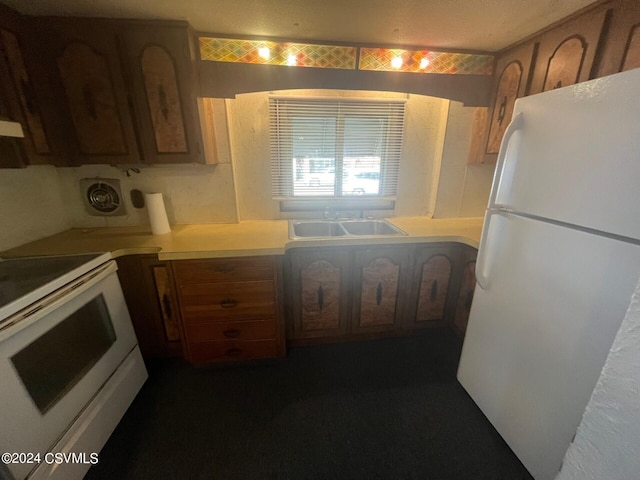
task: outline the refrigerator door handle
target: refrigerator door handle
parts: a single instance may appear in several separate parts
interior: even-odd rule
[[[488,254],[487,251],[487,238],[492,215],[499,213],[498,211],[487,210],[483,225],[476,264],[475,273],[477,282],[479,287],[484,290],[488,289],[490,285],[489,277],[486,271],[486,263]]]
[[[524,123],[523,113],[519,112],[513,119],[506,129],[500,147],[491,192],[489,199],[488,206],[489,209],[496,207],[496,201],[500,184],[501,184],[506,156],[507,148],[514,133],[523,127]]]

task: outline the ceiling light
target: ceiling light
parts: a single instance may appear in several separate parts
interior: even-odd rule
[[[402,67],[403,63],[403,62],[402,58],[398,56],[399,57],[394,57],[391,61],[391,66],[396,69],[400,69]]]
[[[268,47],[264,46],[258,49],[258,53],[261,58],[266,59],[268,60],[270,57],[270,50]]]

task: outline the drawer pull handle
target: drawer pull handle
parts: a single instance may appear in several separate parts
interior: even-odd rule
[[[236,300],[230,299],[225,299],[220,302],[220,306],[223,308],[232,308],[236,307],[238,303]]]
[[[242,352],[242,350],[234,347],[235,348],[231,348],[225,351],[225,355],[227,356],[234,357],[239,357]]]
[[[223,335],[228,338],[235,338],[239,337],[241,332],[240,331],[239,329],[228,329],[223,331]]]

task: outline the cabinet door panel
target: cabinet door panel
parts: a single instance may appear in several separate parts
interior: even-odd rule
[[[340,296],[342,276],[341,269],[324,260],[319,260],[312,263],[301,271],[302,321],[302,329],[306,331],[332,329],[338,329],[340,325]]]
[[[35,154],[40,155],[51,155],[51,150],[41,115],[34,96],[30,77],[26,69],[22,52],[17,37],[11,32],[4,29],[0,29],[1,44],[7,62],[23,115],[26,121],[27,127],[27,134],[31,143]],[[30,163],[34,163],[31,155],[30,157]]]
[[[293,296],[291,333],[295,339],[318,337],[328,337],[340,335],[346,333],[347,327],[349,299],[349,257],[347,252],[342,250],[319,250],[321,251],[295,252],[291,254],[291,271],[290,280]]]
[[[461,252],[460,246],[449,244],[418,246],[415,251],[413,262],[413,270],[410,300],[406,303],[408,307],[405,316],[405,327],[410,329],[448,326],[452,324],[459,283],[459,260]]]
[[[78,139],[81,155],[121,155],[127,153],[122,124],[114,91],[113,83],[105,56],[88,45],[80,42],[75,42],[66,46],[64,51],[57,61],[68,104]]]
[[[409,247],[377,247],[357,250],[355,255],[353,312],[351,328],[354,333],[374,332],[399,329],[407,281],[405,277],[408,271]]]
[[[417,310],[416,321],[421,322],[442,321],[445,317],[445,310],[447,299],[452,268],[452,261],[445,255],[439,254],[434,256],[422,264],[421,279],[419,289],[418,308]]]
[[[359,326],[391,325],[395,322],[400,267],[387,258],[378,258],[361,269],[362,275]]]
[[[475,261],[469,261],[464,267],[462,275],[462,281],[456,307],[456,311],[454,321],[454,327],[460,334],[464,336],[469,318],[469,316],[475,288]]]
[[[63,138],[73,164],[126,164],[139,163],[141,159],[138,147],[132,114],[129,107],[127,87],[123,73],[118,45],[116,25],[111,21],[95,19],[53,18],[44,17],[36,21],[39,32],[32,40],[27,65],[33,67],[44,80],[41,85],[36,85],[40,98],[46,98],[47,109],[42,108],[46,125],[56,124],[56,141]]]
[[[201,137],[196,95],[196,86],[194,68],[194,56],[189,29],[186,23],[177,22],[170,24],[151,26],[133,22],[122,29],[123,51],[127,69],[130,77],[136,116],[140,126],[140,139],[147,163],[191,163],[204,161],[201,149]]]
[[[601,40],[607,12],[606,8],[599,8],[584,14],[544,33],[533,39],[539,42],[538,52],[531,85],[530,94],[535,94],[543,91],[566,86],[591,79],[592,69]]]
[[[172,58],[164,48],[156,45],[152,45],[145,48],[141,56],[140,65],[144,79],[147,101],[155,135],[156,148],[158,153],[188,153],[185,130],[183,120],[183,111],[179,94],[176,72]]]
[[[640,67],[640,2],[625,0],[613,0],[606,3],[606,8],[610,8],[609,13],[610,15],[607,34],[603,43],[600,57],[599,66],[596,77],[600,77]]]
[[[518,61],[513,61],[507,65],[500,77],[493,112],[486,153],[494,154],[498,153],[504,132],[511,119],[515,103],[522,80],[523,73],[523,69],[521,65]]]
[[[573,37],[564,41],[555,51],[549,60],[544,84],[543,91],[559,88],[577,83],[581,72],[586,52],[586,43],[579,37]]]
[[[622,64],[621,71],[624,71],[640,67],[640,25],[635,25],[630,32],[628,41]]]

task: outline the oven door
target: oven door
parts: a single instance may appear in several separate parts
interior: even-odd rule
[[[87,274],[12,317],[0,333],[0,378],[2,382],[0,417],[2,432],[0,439],[0,451],[7,452],[41,454],[42,458],[65,432],[136,345],[136,339],[117,276],[115,262],[111,261]],[[24,478],[38,463],[12,463],[9,468],[16,478]]]

